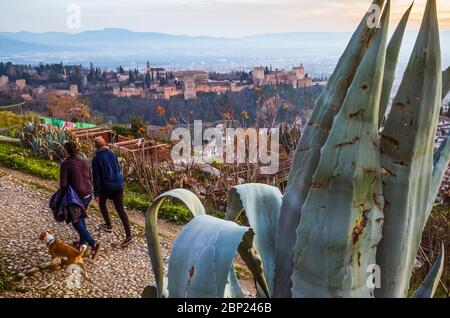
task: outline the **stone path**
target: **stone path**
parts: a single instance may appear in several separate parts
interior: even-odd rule
[[[140,297],[144,287],[154,283],[144,233],[142,212],[126,209],[132,224],[132,230],[135,240],[131,245],[124,249],[115,247],[124,237],[123,229],[114,210],[110,209],[114,229],[112,233],[105,233],[97,228],[103,222],[96,204],[91,205],[87,222],[89,230],[95,239],[99,241],[102,247],[101,252],[93,263],[89,257],[84,258],[89,275],[89,280],[82,278],[78,281],[74,281],[65,266],[48,269],[38,268],[51,259],[46,244],[38,239],[40,231],[44,229],[50,231],[59,239],[65,242],[71,242],[79,237],[70,225],[54,222],[52,213],[48,208],[48,201],[57,184],[2,167],[0,167],[0,274],[5,274],[10,283],[7,291],[0,291],[0,297],[59,297],[74,298],[83,297],[106,298],[121,298]],[[182,227],[164,220],[159,220],[159,229],[164,261],[166,266],[173,241]],[[240,272],[245,278],[241,280],[241,285],[248,295],[254,296],[255,292],[248,271],[242,269],[242,261],[239,260],[237,265],[241,268]]]
[[[122,240],[124,235],[122,227],[118,218],[113,218],[114,233],[106,233],[98,229],[97,225],[102,222],[98,212],[89,211],[88,228],[95,239],[101,243],[102,251],[93,264],[89,257],[85,259],[89,275],[89,281],[81,278],[81,288],[67,277],[71,277],[62,266],[51,270],[35,270],[42,264],[51,260],[44,242],[37,240],[41,229],[45,229],[54,233],[57,238],[70,243],[78,237],[70,225],[55,222],[51,212],[48,208],[49,192],[32,186],[0,171],[0,269],[9,277],[14,277],[13,290],[0,293],[0,297],[140,297],[144,287],[153,282],[151,267],[147,251],[143,228],[137,225],[132,225],[132,229],[135,240],[132,245],[124,249],[113,247]],[[171,235],[167,238],[162,237],[163,254],[166,261],[171,244]],[[24,275],[36,272],[21,279]]]

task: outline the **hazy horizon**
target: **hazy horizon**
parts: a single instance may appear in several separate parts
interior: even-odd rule
[[[320,76],[331,73],[355,28],[371,4],[372,0],[317,0],[313,2],[305,0],[171,0],[157,1],[129,0],[125,2],[117,0],[62,0],[58,1],[40,0],[25,3],[9,0],[3,0],[0,4],[0,60],[30,64],[59,62],[81,64],[92,62],[100,66],[111,67],[119,65],[138,67],[149,61],[154,65],[176,70],[195,68],[214,71],[224,71],[248,69],[255,65],[272,65],[279,68],[287,68],[303,63],[307,65],[309,73]],[[416,0],[408,25],[399,61],[400,68],[406,64],[416,38],[417,29],[421,22],[426,0]],[[450,64],[450,0],[439,0],[438,5],[443,61],[444,66]],[[394,31],[401,17],[413,0],[392,0],[392,8],[390,34]],[[128,30],[134,33],[123,32]]]
[[[226,37],[243,37],[256,34],[304,32],[348,32],[353,30],[372,1],[352,0],[341,1],[335,0],[317,0],[313,2],[305,0],[171,0],[157,1],[129,0],[125,3],[119,0],[98,0],[94,2],[89,0],[62,0],[58,1],[42,0],[24,3],[10,0],[5,0],[0,3],[0,32],[54,32],[77,33],[90,30],[101,30],[107,28],[118,28],[138,32],[151,32],[178,35]],[[438,1],[438,7],[441,30],[450,30],[450,1]],[[413,9],[408,29],[415,30],[420,24],[426,0],[416,0]],[[393,0],[392,5],[392,25],[397,24],[402,14],[411,4],[412,0]],[[80,24],[75,26],[67,24],[68,18],[75,8],[80,8]]]

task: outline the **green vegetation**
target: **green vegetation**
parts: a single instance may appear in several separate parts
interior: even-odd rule
[[[8,111],[0,111],[0,135],[1,135],[13,138],[17,137],[21,129],[24,124],[33,120],[37,115],[32,113],[28,113],[25,115],[18,115],[12,112]]]
[[[110,128],[118,134],[122,136],[127,137],[132,135],[131,131],[130,127],[129,129],[126,125],[116,124],[118,125],[114,125]]]
[[[132,115],[131,114],[130,120],[130,124],[131,128],[126,125],[118,124],[112,126],[111,129],[115,131],[118,134],[125,137],[138,138],[147,138],[148,136],[147,128],[147,124],[144,118]]]
[[[43,159],[39,159],[33,156],[32,151],[17,145],[13,145],[4,143],[0,143],[0,164],[9,168],[22,171],[27,173],[44,179],[57,181],[59,178],[59,167],[56,163]]]
[[[0,292],[7,291],[11,289],[11,283],[8,279],[8,278],[4,272],[0,271]]]
[[[154,198],[152,198],[142,190],[138,184],[126,184],[124,192],[124,202],[127,207],[141,211],[146,212]],[[186,207],[175,200],[167,200],[164,204],[159,211],[159,216],[164,219],[177,223],[181,224],[185,224],[192,220],[192,213]],[[224,218],[224,213],[222,212],[210,210],[207,214],[213,215],[220,218]]]

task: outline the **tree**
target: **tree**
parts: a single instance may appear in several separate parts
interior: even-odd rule
[[[0,76],[6,75],[6,68],[3,62],[0,62]]]
[[[150,88],[151,79],[151,75],[149,71],[147,71],[145,78],[145,84],[147,88]]]
[[[131,130],[132,135],[136,138],[144,138],[148,137],[148,134],[147,123],[143,117],[140,117],[132,115],[130,118]]]
[[[106,88],[108,81],[107,76],[107,72],[105,71],[102,73],[102,77],[101,78],[102,82]]]
[[[65,96],[61,96],[54,94],[48,94],[46,97],[47,109],[48,115],[56,118],[74,122],[83,121],[89,118],[91,114],[91,108],[88,101],[83,98],[66,95]]]
[[[135,82],[135,78],[134,71],[133,73],[130,69],[129,74],[129,84],[133,83]]]

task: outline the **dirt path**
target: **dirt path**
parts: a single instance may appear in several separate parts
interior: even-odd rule
[[[144,220],[141,212],[127,209],[132,225],[132,231],[136,241],[125,249],[113,247],[124,238],[123,229],[118,218],[112,210],[114,233],[105,233],[96,227],[103,222],[96,204],[91,206],[87,222],[88,228],[95,239],[99,241],[103,250],[94,263],[89,258],[85,258],[90,280],[81,278],[81,285],[76,285],[62,266],[52,269],[36,270],[51,258],[44,243],[38,240],[40,230],[45,229],[54,233],[57,238],[67,242],[77,239],[77,235],[70,225],[56,223],[48,206],[49,195],[58,187],[56,183],[27,175],[18,171],[0,167],[0,269],[11,281],[9,290],[0,292],[0,297],[140,297],[144,287],[154,283],[144,233]],[[167,263],[172,242],[182,227],[160,219],[159,225],[164,262]],[[245,290],[251,290],[251,281],[241,281]]]

